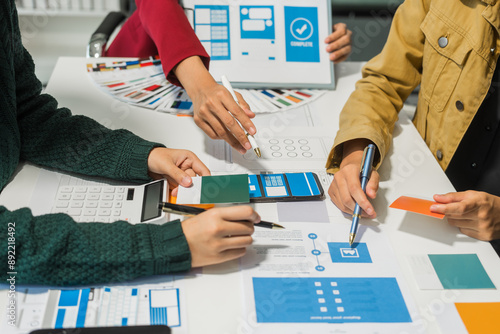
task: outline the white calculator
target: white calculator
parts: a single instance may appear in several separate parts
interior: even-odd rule
[[[137,186],[125,186],[94,183],[63,182],[59,185],[52,208],[52,213],[65,213],[71,216],[78,222],[113,222],[119,220],[124,220],[134,224],[146,222],[148,223],[165,221],[165,213],[159,207],[159,203],[167,200],[168,188],[168,184],[164,179],[146,184]]]

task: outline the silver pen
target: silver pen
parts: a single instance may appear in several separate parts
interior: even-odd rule
[[[241,125],[239,121],[232,115],[233,117],[240,126],[244,131],[256,155],[260,158],[261,156],[261,152],[259,147],[254,137],[247,132]],[[222,75],[221,78],[222,83],[225,88],[230,92],[234,100],[235,100],[239,105],[238,100],[232,87],[229,81],[225,75]]]

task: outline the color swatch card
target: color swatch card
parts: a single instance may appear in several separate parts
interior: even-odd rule
[[[484,269],[484,268],[476,254],[421,254],[408,257],[408,259],[418,285],[420,289],[426,290],[457,289],[497,289]]]
[[[201,204],[224,203],[249,203],[249,195],[248,174],[240,174],[236,175],[224,175],[212,176],[192,177],[193,184],[188,188],[179,187],[176,203],[179,204]]]
[[[135,59],[124,61],[101,60],[87,64],[87,71],[91,78],[104,92],[125,103],[162,112],[180,115],[193,115],[193,103],[185,90],[170,83],[164,75],[160,60],[156,57],[143,59]],[[254,113],[266,113],[286,110],[300,106],[313,100],[323,94],[323,90],[301,89],[288,90],[284,89],[237,89]]]
[[[434,217],[442,219],[444,218],[444,214],[436,213],[430,211],[430,206],[437,203],[433,201],[427,200],[411,197],[405,196],[401,196],[392,203],[389,207],[392,208],[404,210],[417,213]]]
[[[489,303],[455,303],[455,306],[469,334],[474,334],[497,333],[500,331],[500,302],[491,302]]]

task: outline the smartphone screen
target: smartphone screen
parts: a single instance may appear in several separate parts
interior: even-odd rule
[[[311,172],[304,173],[291,173],[271,174],[249,175],[249,182],[250,202],[256,202],[292,201],[317,200],[323,199],[324,192],[316,174]]]

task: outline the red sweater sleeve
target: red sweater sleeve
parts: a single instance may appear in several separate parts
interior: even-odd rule
[[[177,0],[136,0],[137,9],[123,26],[105,54],[109,57],[145,57],[159,55],[162,62],[162,66],[168,80],[174,84],[181,85],[171,70],[181,61],[192,56],[199,56],[208,70],[210,58],[198,39]]]

